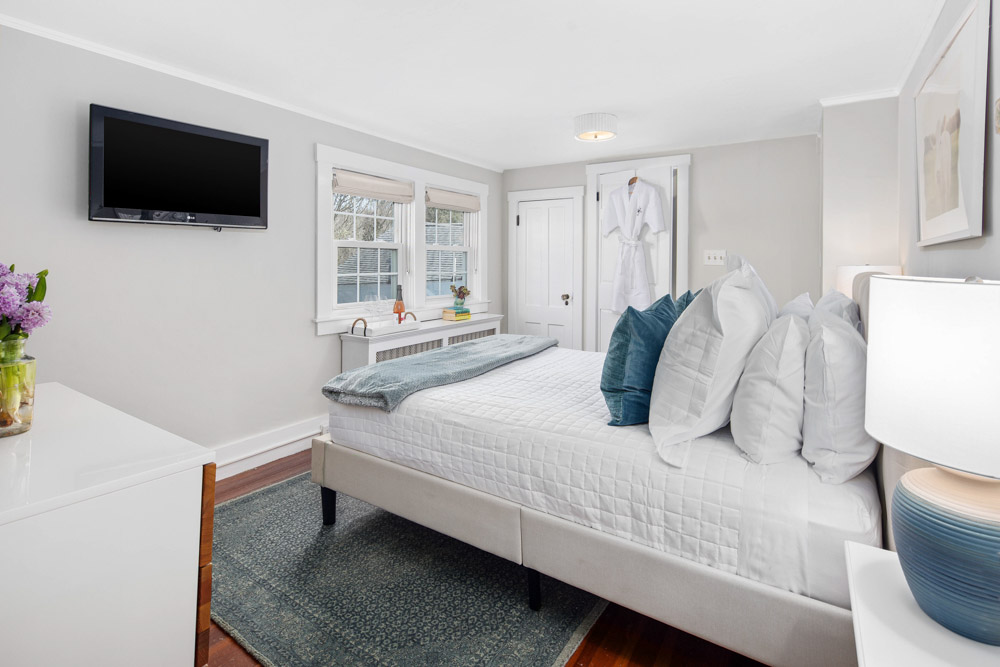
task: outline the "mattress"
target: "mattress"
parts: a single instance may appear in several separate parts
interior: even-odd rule
[[[424,390],[407,397],[391,414],[372,408],[330,403],[330,431],[335,442],[646,546],[846,608],[849,600],[843,541],[881,546],[881,511],[876,483],[871,470],[844,484],[824,485],[802,457],[764,467],[744,459],[726,428],[694,441],[686,467],[670,468],[658,456],[647,425],[619,427],[606,425],[610,417],[599,388],[604,354],[552,348],[469,380]]]

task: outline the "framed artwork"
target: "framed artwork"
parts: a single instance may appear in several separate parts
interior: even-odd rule
[[[987,72],[990,0],[974,0],[960,17],[934,58],[914,98],[915,113],[919,222],[919,247],[980,236],[983,229],[983,193],[987,106]]]

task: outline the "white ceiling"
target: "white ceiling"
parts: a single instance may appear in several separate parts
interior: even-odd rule
[[[284,0],[87,0],[0,0],[0,23],[27,23],[131,54],[376,135],[497,170],[819,132],[821,99],[897,89],[944,0],[633,0],[627,3],[589,0]],[[619,116],[619,138],[602,144],[583,144],[572,139],[572,116],[591,111],[607,111]]]

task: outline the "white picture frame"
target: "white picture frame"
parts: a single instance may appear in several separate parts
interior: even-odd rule
[[[935,55],[914,96],[916,165],[919,224],[918,247],[983,236],[983,204],[987,98],[987,74],[990,6],[989,0],[974,0],[960,17]]]

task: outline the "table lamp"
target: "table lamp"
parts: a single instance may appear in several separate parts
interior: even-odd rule
[[[871,436],[884,444],[937,465],[907,472],[898,482],[892,499],[892,525],[900,563],[911,592],[922,610],[940,624],[960,635],[992,645],[1000,645],[1000,282],[878,276],[871,278],[866,405],[866,429]]]

